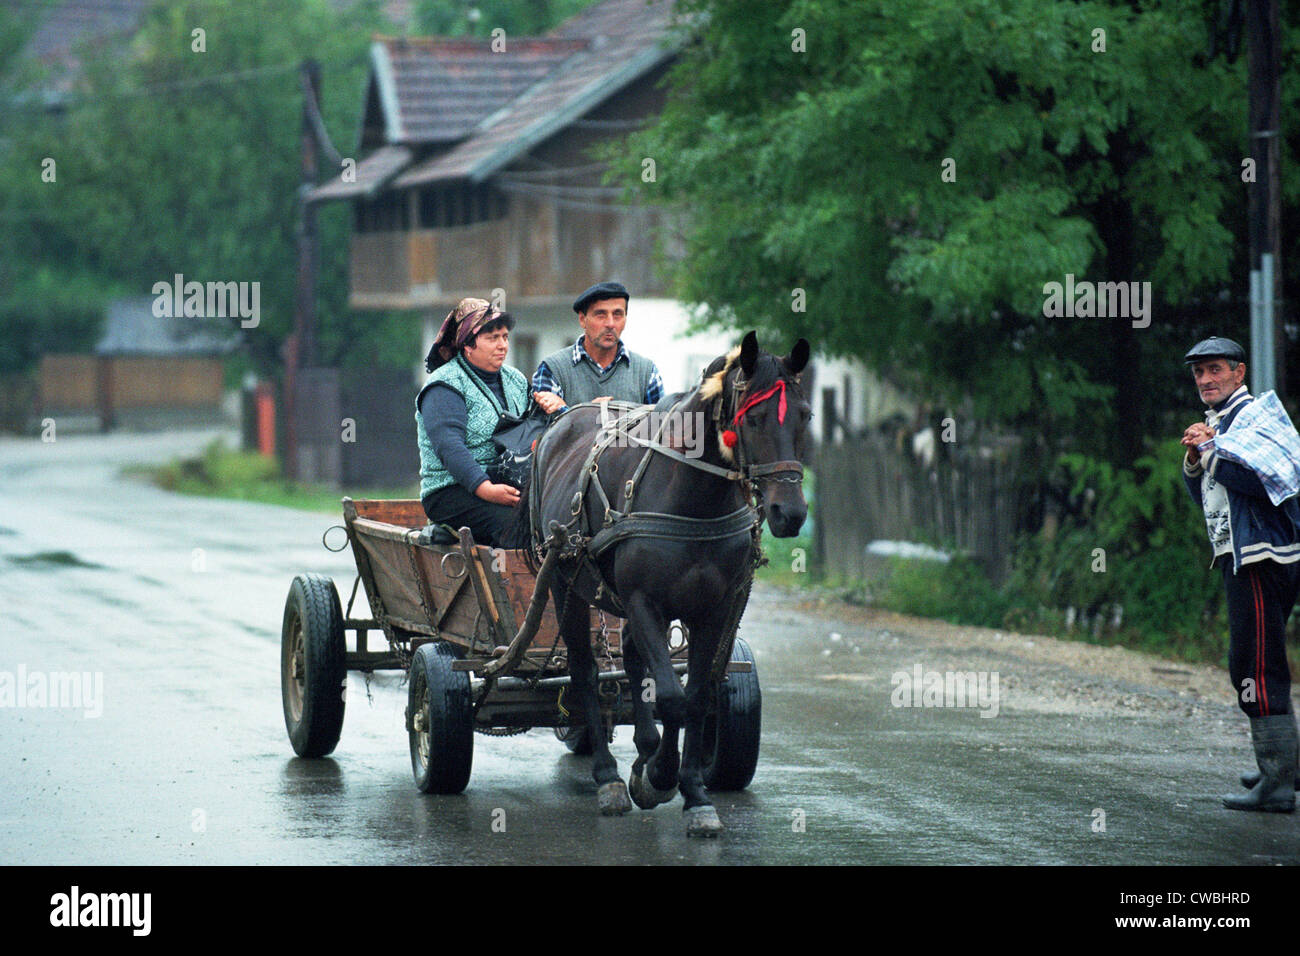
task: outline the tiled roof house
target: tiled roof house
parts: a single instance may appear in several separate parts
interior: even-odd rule
[[[313,202],[347,200],[353,204],[351,304],[358,308],[441,308],[466,295],[485,295],[494,288],[505,289],[508,307],[566,305],[576,292],[597,280],[615,275],[642,294],[662,291],[651,266],[656,214],[617,202],[622,186],[601,181],[606,167],[593,149],[643,124],[663,106],[661,82],[682,40],[672,21],[672,0],[604,0],[543,36],[485,39],[378,38],[373,44],[355,165],[311,193]]]

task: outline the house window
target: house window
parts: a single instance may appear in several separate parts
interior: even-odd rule
[[[404,194],[387,193],[374,200],[358,199],[354,204],[354,230],[359,233],[395,231],[409,228],[409,216]]]
[[[423,188],[419,194],[419,228],[446,228],[460,226],[502,218],[506,215],[506,204],[504,196],[488,185],[475,186],[464,183],[457,183],[452,185]]]

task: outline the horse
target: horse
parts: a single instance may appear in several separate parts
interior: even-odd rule
[[[536,446],[531,477],[522,495],[518,531],[536,561],[558,547],[551,594],[568,654],[571,697],[595,750],[592,775],[598,787],[598,810],[606,816],[631,812],[633,802],[644,810],[672,800],[680,788],[688,836],[715,836],[724,829],[706,793],[702,773],[702,733],[712,695],[723,678],[758,556],[762,521],[776,538],[796,536],[808,514],[801,486],[811,410],[799,384],[810,357],[810,344],[801,338],[782,359],[762,351],[752,330],[739,346],[710,363],[696,388],[614,418],[602,403],[578,405],[556,418]],[[603,731],[595,659],[588,631],[591,604],[626,618],[623,641],[624,665],[634,701],[634,741],[638,755],[625,786]],[[676,618],[689,630],[687,683],[684,691],[670,661],[668,626]],[[658,418],[662,423],[650,438],[635,426]],[[663,724],[662,736],[655,725],[655,707]],[[680,754],[677,735],[686,728]]]

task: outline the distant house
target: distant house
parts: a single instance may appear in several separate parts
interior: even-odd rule
[[[539,358],[580,333],[569,305],[577,293],[598,280],[617,278],[634,294],[627,342],[634,348],[647,348],[640,338],[647,325],[664,321],[648,304],[666,291],[650,264],[659,213],[618,203],[619,188],[601,182],[606,166],[593,151],[657,115],[665,95],[659,86],[682,41],[672,32],[670,0],[605,0],[541,37],[504,37],[499,40],[382,38],[373,42],[355,175],[345,172],[312,193],[314,202],[350,200],[353,208],[350,304],[358,309],[421,309],[429,342],[444,314],[460,297],[504,291],[506,307],[519,318],[511,364],[531,370]]]
[[[226,320],[156,317],[151,296],[116,300],[108,305],[103,333],[92,354],[48,354],[42,357],[39,373],[38,419],[53,418],[72,427],[144,428],[214,424],[223,422],[224,358],[238,348],[238,335]]]
[[[663,212],[621,203],[622,187],[602,182],[607,166],[598,153],[656,117],[665,102],[664,80],[686,38],[673,23],[673,0],[604,0],[540,37],[505,37],[503,45],[487,39],[379,38],[373,43],[358,145],[352,165],[309,195],[313,202],[350,201],[352,208],[350,303],[356,309],[416,309],[422,311],[426,349],[447,310],[464,296],[488,297],[497,289],[520,322],[512,338],[511,364],[531,374],[539,359],[581,334],[570,305],[578,292],[601,279],[621,280],[632,292],[626,343],[657,360],[670,392],[693,386],[705,364],[740,338],[732,331],[685,335],[688,316],[652,265],[655,238],[667,227]],[[836,406],[838,420],[853,428],[869,422],[864,370],[857,362],[822,363],[817,397]],[[784,350],[792,343],[770,342],[772,350]]]

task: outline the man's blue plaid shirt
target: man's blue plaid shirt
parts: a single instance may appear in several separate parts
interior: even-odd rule
[[[531,381],[533,391],[553,393],[563,398],[563,390],[552,374],[546,362],[542,360]],[[652,370],[642,401],[646,404],[657,404],[662,397],[664,390],[662,378],[656,364],[652,363]],[[571,350],[572,363],[576,366],[582,361],[587,361],[599,372],[607,371],[591,358],[583,344],[583,336],[578,336]],[[620,339],[614,362],[631,362],[626,348]]]

